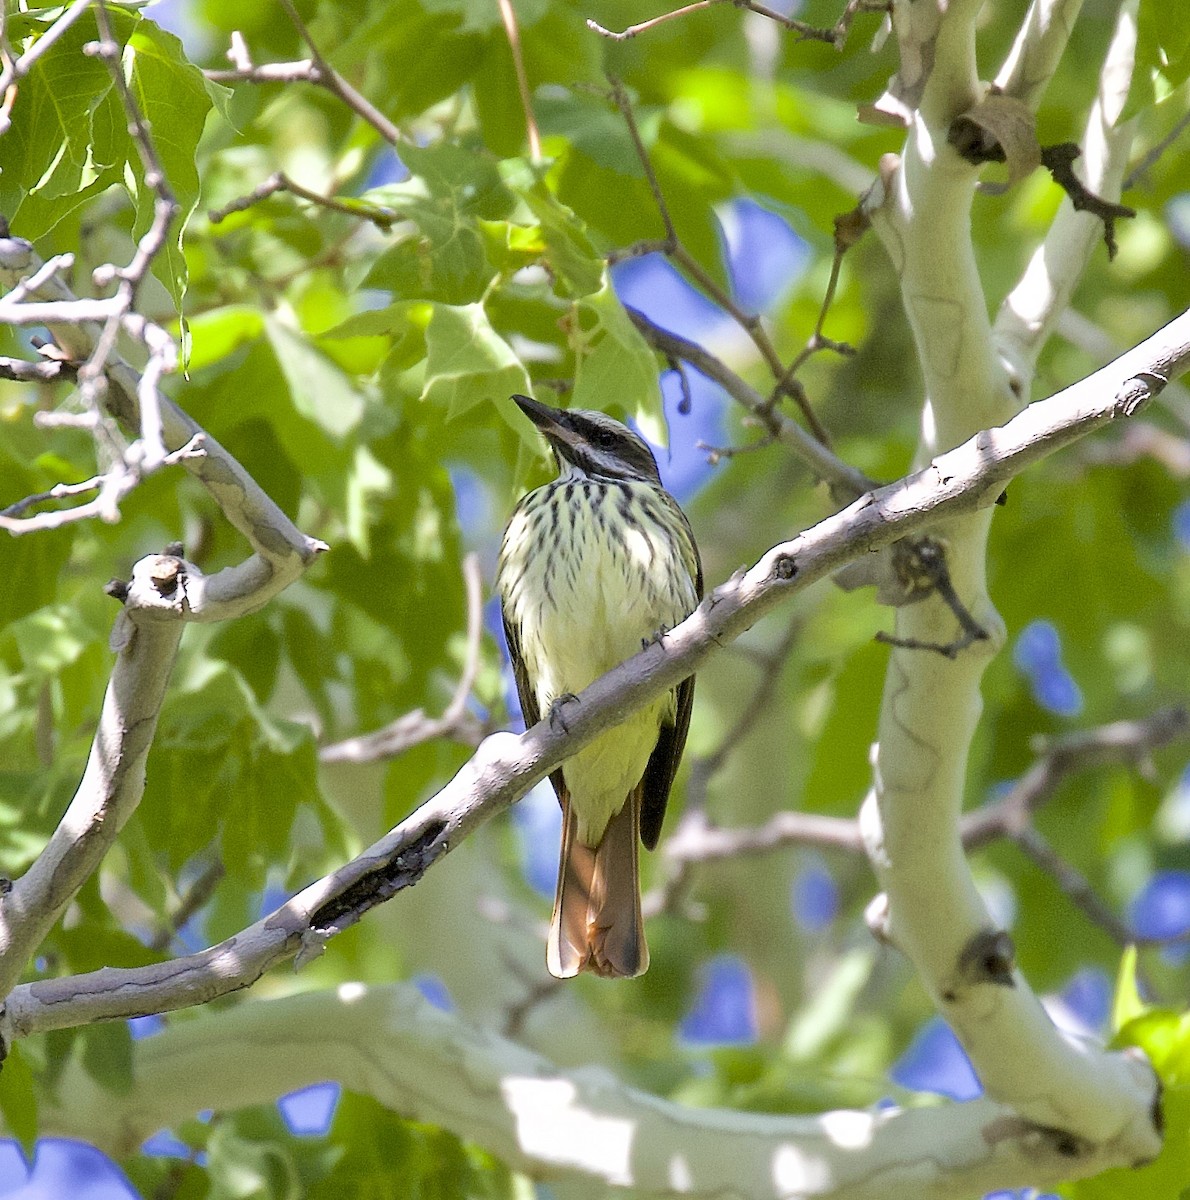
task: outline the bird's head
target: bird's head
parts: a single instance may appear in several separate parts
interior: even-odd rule
[[[571,469],[592,478],[646,482],[660,486],[660,477],[654,456],[643,439],[620,422],[599,411],[576,409],[557,409],[520,394],[511,397],[546,438],[553,450],[561,473]]]

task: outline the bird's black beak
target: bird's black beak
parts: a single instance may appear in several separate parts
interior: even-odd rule
[[[515,394],[511,397],[519,408],[534,424],[554,447],[562,449],[576,445],[581,439],[573,428],[565,410],[553,408],[525,395]]]

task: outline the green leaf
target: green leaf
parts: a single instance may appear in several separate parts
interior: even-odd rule
[[[530,386],[527,373],[514,352],[492,327],[483,306],[476,304],[457,307],[435,303],[426,332],[427,356],[425,385],[421,400],[445,407],[449,420],[461,415],[483,401],[494,403],[508,422],[519,429],[522,423],[514,418],[517,411],[509,398],[513,392],[526,392]]]
[[[86,622],[76,609],[62,606],[44,608],[14,623],[6,633],[12,639],[25,668],[38,674],[49,676],[57,674],[66,666],[74,662],[96,639],[96,633]]]
[[[364,411],[364,400],[347,375],[299,334],[271,314],[264,318],[264,327],[278,364],[289,386],[294,405],[297,411],[317,424],[334,439],[344,439],[359,423]]]
[[[362,5],[351,4],[351,31],[334,56],[341,65],[357,62],[367,66],[361,89],[390,119],[399,120],[421,112],[454,94],[480,69],[494,37],[503,42],[503,32],[472,32],[461,25],[461,5],[445,3],[440,11],[428,11],[429,6],[412,2],[398,5],[386,4],[374,5],[368,19],[360,19]],[[481,7],[479,0],[461,0],[478,14]],[[489,10],[486,24],[499,16]]]
[[[114,86],[104,61],[83,53],[83,46],[98,36],[94,16],[88,13],[68,29],[37,61],[27,76],[16,85],[11,124],[3,139],[3,173],[0,177],[0,208],[24,237],[37,238],[96,191],[119,180],[118,174],[105,174],[91,151],[92,116]],[[41,35],[46,25],[42,19],[16,16],[6,32],[9,39]]]
[[[210,1189],[207,1200],[303,1200],[303,1190],[293,1163],[280,1144],[249,1139],[238,1135],[230,1123],[222,1124],[214,1130],[207,1144]]]
[[[552,194],[544,184],[538,183],[519,192],[539,221],[546,248],[546,254],[559,294],[575,297],[586,296],[600,289],[604,282],[604,262],[591,241],[584,223]]]
[[[186,226],[197,204],[200,186],[197,165],[197,150],[212,103],[210,86],[199,69],[186,59],[180,39],[150,21],[142,21],[132,30],[124,50],[123,64],[128,86],[142,114],[151,114],[151,140],[179,210],[166,243],[152,265],[154,273],[168,289],[180,311],[187,285],[187,268],[182,246]],[[136,210],[133,235],[140,238],[152,225],[156,195],[146,183],[139,157],[133,149],[127,156],[137,182],[133,194]]]
[[[468,1197],[481,1200],[511,1200],[511,1181],[507,1168],[483,1152],[467,1147],[454,1136],[433,1126],[406,1121],[370,1098],[344,1092],[337,1106],[330,1133],[330,1143],[341,1151],[334,1172],[311,1188],[308,1200],[338,1200],[347,1195],[400,1198],[437,1197]]]
[[[561,146],[576,150],[599,167],[618,174],[644,181],[644,171],[623,117],[603,98],[584,93],[552,91],[538,99],[535,109],[543,138],[557,138]],[[651,117],[647,111],[637,111],[638,125],[647,130]]]
[[[373,309],[354,314],[339,324],[323,333],[320,337],[332,339],[385,335],[402,336],[410,327],[409,305],[402,301],[381,308]]]
[[[21,587],[0,587],[0,629],[4,629],[20,618],[50,603],[57,590],[61,573],[69,559],[78,526],[69,524],[58,529],[40,532],[35,535],[0,539],[0,579],[21,580]],[[0,459],[3,465],[4,504],[46,490],[59,480],[46,477],[36,478],[14,467],[8,458]],[[71,477],[85,479],[87,474],[72,472]]]
[[[1123,952],[1118,969],[1111,1018],[1111,1028],[1119,1032],[1129,1023],[1148,1010],[1140,996],[1137,980],[1138,953],[1135,945],[1129,945]]]
[[[85,925],[57,929],[52,936],[54,946],[71,972],[82,973],[108,967],[142,967],[161,961],[161,956],[147,947],[141,940],[121,929],[100,927],[92,920]]]
[[[242,345],[259,338],[264,330],[264,320],[258,308],[243,304],[233,304],[201,312],[190,318],[188,322],[190,345],[188,367],[191,372],[197,372],[214,363],[220,362]]]
[[[1165,1085],[1190,1082],[1190,1012],[1183,1013],[1168,1009],[1152,1009],[1126,1022],[1113,1038],[1113,1046],[1136,1046],[1143,1050]]]
[[[289,850],[291,829],[299,806],[318,802],[316,762],[311,731],[304,725],[274,717],[265,710],[238,671],[218,661],[204,660],[200,669],[168,698],[148,763],[145,800],[137,811],[149,844],[155,845],[175,871],[220,834],[229,875],[241,871],[252,874],[266,863],[284,863]],[[188,802],[182,806],[168,801],[184,788]],[[236,796],[235,805],[225,803],[228,796]]]
[[[500,220],[510,213],[514,202],[493,161],[482,153],[458,144],[444,142],[426,148],[402,147],[402,158],[414,176],[404,183],[380,187],[365,193],[363,199],[399,211],[416,225],[422,237],[405,239],[380,256],[364,280],[364,286],[385,288],[404,299],[421,297],[458,305],[480,299],[496,272],[487,255],[479,220]]]
[[[11,1045],[0,1067],[0,1110],[5,1126],[17,1139],[27,1160],[31,1161],[38,1130],[38,1101],[31,1072],[19,1045]]]
[[[111,1021],[85,1027],[79,1037],[82,1047],[82,1063],[88,1074],[105,1089],[117,1095],[128,1095],[133,1088],[132,1057],[132,1037],[127,1023],[123,1021]]]
[[[656,357],[626,314],[605,272],[602,286],[598,291],[584,297],[578,303],[580,331],[576,335],[576,372],[572,403],[573,407],[603,410],[619,405],[639,420],[659,424],[664,420]]]
[[[1190,75],[1190,22],[1185,5],[1169,4],[1161,0],[1141,0],[1137,16],[1137,38],[1135,61],[1129,93],[1120,120],[1127,120],[1171,95]]]

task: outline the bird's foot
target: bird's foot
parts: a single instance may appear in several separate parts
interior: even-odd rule
[[[561,694],[553,699],[549,707],[548,718],[551,730],[555,732],[559,730],[565,733],[569,733],[569,726],[561,710],[569,703],[578,703],[578,697],[570,692]]]
[[[646,650],[654,644],[660,643],[670,631],[670,626],[661,625],[651,638],[641,638],[641,647],[642,651]]]

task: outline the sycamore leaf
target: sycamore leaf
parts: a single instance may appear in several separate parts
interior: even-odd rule
[[[264,327],[279,366],[290,388],[294,406],[303,415],[317,423],[322,429],[336,439],[343,438],[358,425],[364,410],[364,401],[346,374],[298,333],[274,317],[267,316]]]
[[[36,1140],[38,1127],[38,1104],[32,1074],[19,1046],[11,1045],[0,1067],[0,1114],[8,1131],[18,1140],[27,1159],[31,1158]]]
[[[452,306],[435,303],[426,332],[427,357],[425,386],[420,399],[446,407],[448,419],[459,416],[483,401],[495,403],[502,416],[527,439],[533,436],[509,399],[511,393],[528,391],[530,387],[527,372],[508,343],[494,330],[482,305]]]
[[[427,147],[402,147],[402,159],[413,175],[409,180],[367,191],[362,200],[398,211],[416,225],[421,237],[406,237],[380,256],[365,279],[364,286],[383,288],[404,299],[425,298],[449,304],[465,304],[480,299],[496,272],[487,255],[481,221],[500,220],[509,214],[514,202],[493,161],[481,154],[449,142]]]
[[[180,40],[150,21],[140,21],[127,39],[123,63],[128,85],[142,113],[152,113],[151,133],[153,145],[179,210],[167,242],[153,264],[153,271],[170,292],[180,311],[187,284],[187,267],[181,247],[186,226],[199,200],[199,179],[196,161],[198,144],[212,106],[211,87],[199,69],[187,60]],[[128,158],[135,181],[134,199],[136,206],[134,236],[141,237],[153,222],[155,194],[145,183],[139,155],[132,146]]]
[[[638,419],[659,422],[664,418],[656,357],[629,318],[612,288],[610,279],[605,275],[601,289],[578,302],[580,331],[576,335],[576,373],[572,407],[606,410],[619,407]]]

